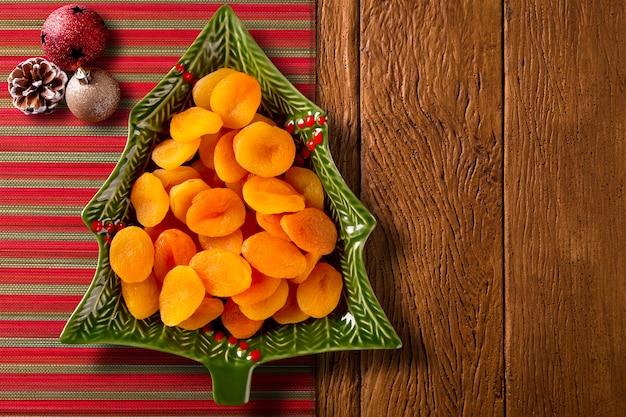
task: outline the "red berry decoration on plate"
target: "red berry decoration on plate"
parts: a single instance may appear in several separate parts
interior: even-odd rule
[[[118,106],[120,98],[120,90],[119,85],[112,75],[106,71],[98,68],[85,69],[80,66],[75,74],[70,80],[67,85],[65,96],[66,102],[69,109],[77,118],[87,122],[99,122],[105,120],[113,114]]]
[[[49,15],[42,26],[41,35],[42,48],[47,58],[66,71],[75,71],[82,66],[88,66],[100,57],[105,51],[108,35],[107,29],[102,19],[98,13],[87,7],[74,4],[59,7]]]

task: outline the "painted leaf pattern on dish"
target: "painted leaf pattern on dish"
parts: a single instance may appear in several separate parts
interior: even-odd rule
[[[99,244],[99,258],[94,279],[79,305],[66,324],[61,337],[63,343],[110,343],[147,348],[177,354],[203,363],[212,375],[215,401],[224,404],[240,404],[247,401],[251,371],[258,365],[273,360],[328,351],[368,349],[388,349],[400,347],[401,343],[373,292],[366,272],[362,253],[365,242],[375,225],[375,219],[349,189],[338,172],[329,151],[327,124],[318,128],[325,139],[311,155],[311,165],[322,181],[326,194],[327,208],[340,230],[337,250],[327,259],[342,271],[345,287],[342,303],[330,316],[293,325],[266,324],[259,334],[247,340],[247,352],[259,350],[260,360],[254,361],[234,344],[215,336],[214,331],[189,331],[164,326],[157,314],[145,320],[135,320],[122,301],[119,280],[109,266],[108,247],[101,234],[96,234]],[[198,78],[216,69],[227,66],[254,75],[261,85],[263,94],[262,110],[277,120],[296,120],[312,114],[326,114],[302,95],[272,64],[230,8],[224,5],[214,15],[180,60]],[[190,105],[191,87],[174,67],[152,91],[133,108],[129,120],[127,144],[113,172],[83,211],[83,220],[88,227],[94,220],[115,219],[132,222],[134,214],[128,198],[131,186],[148,164],[153,146],[162,139],[169,117]],[[313,133],[313,128],[305,127],[294,131],[301,147]]]

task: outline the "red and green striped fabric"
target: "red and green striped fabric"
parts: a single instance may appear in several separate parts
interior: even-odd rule
[[[97,244],[80,219],[80,212],[112,170],[125,144],[127,120],[131,108],[170,70],[222,2],[126,0],[78,2],[96,10],[104,19],[112,37],[105,55],[93,65],[108,70],[119,82],[123,94],[118,111],[109,119],[99,124],[82,123],[61,104],[53,114],[26,116],[13,107],[6,85],[0,88],[0,415],[58,416],[315,416],[315,376],[312,356],[266,364],[254,371],[250,403],[232,408],[216,405],[212,400],[210,375],[202,365],[176,356],[134,348],[104,345],[71,346],[59,344],[58,337],[64,324],[92,280],[97,258]],[[228,2],[256,40],[286,77],[311,100],[315,97],[315,0],[239,1]],[[48,14],[67,2],[3,0],[0,4],[0,82],[5,83],[10,71],[27,58],[43,55],[40,44],[40,28]]]

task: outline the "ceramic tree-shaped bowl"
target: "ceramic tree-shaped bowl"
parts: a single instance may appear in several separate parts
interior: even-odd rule
[[[60,338],[63,343],[78,344],[107,343],[139,347],[172,353],[198,361],[206,366],[212,378],[214,400],[221,404],[241,404],[248,401],[251,375],[254,368],[264,363],[280,359],[323,352],[344,350],[400,348],[401,343],[374,294],[367,276],[362,256],[364,244],[375,224],[375,220],[347,186],[338,172],[328,149],[327,117],[324,111],[308,100],[276,69],[250,35],[230,7],[222,6],[213,16],[179,62],[148,95],[135,106],[130,114],[128,140],[120,159],[110,176],[84,210],[82,216],[85,223],[92,230],[99,245],[99,257],[94,278],[82,300],[66,324]],[[109,244],[118,223],[127,224],[137,223],[129,199],[132,183],[149,167],[152,148],[163,138],[172,115],[190,106],[192,85],[186,72],[198,78],[221,67],[229,67],[253,75],[261,84],[263,93],[262,112],[280,122],[291,132],[299,149],[307,149],[306,165],[315,170],[322,182],[326,196],[326,209],[336,223],[339,233],[336,250],[324,259],[341,271],[344,281],[344,293],[339,306],[327,317],[289,325],[279,325],[269,320],[256,335],[246,340],[236,341],[220,328],[220,320],[208,329],[189,331],[163,325],[158,314],[144,320],[137,320],[129,312],[121,298],[120,281],[109,265]]]

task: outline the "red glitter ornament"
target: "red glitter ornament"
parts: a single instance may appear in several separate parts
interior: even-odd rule
[[[82,66],[87,66],[99,58],[105,51],[108,35],[107,29],[100,15],[90,8],[74,4],[59,7],[49,15],[42,26],[41,35],[42,48],[47,58],[65,71],[73,71]]]

